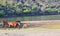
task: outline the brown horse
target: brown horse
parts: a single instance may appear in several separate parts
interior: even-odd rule
[[[9,27],[14,27],[14,28],[19,26],[20,25],[20,21],[15,21],[7,23],[9,24]]]
[[[7,23],[8,22],[4,21],[3,20],[2,27],[11,27],[9,28],[14,27],[14,28],[16,27],[20,27],[23,28],[21,27],[26,28],[30,25],[27,23],[23,23],[22,25],[20,21],[15,21]]]
[[[28,23],[24,23],[23,26],[23,28],[26,28],[30,25]]]
[[[15,21],[7,23],[7,22],[3,20],[2,22],[2,26],[3,28],[6,27],[16,27],[20,25],[20,21]]]

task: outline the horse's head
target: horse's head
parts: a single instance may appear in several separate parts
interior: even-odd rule
[[[18,24],[19,26],[21,22],[19,21],[15,21],[19,23]]]

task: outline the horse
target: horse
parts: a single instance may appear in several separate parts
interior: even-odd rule
[[[12,21],[14,22],[10,22],[8,23],[10,28],[13,27],[15,28],[19,26],[20,25],[20,21]]]
[[[30,25],[28,23],[24,23],[23,26],[23,28],[26,28]]]
[[[20,25],[20,21],[16,21],[10,22],[9,23],[4,20],[2,22],[2,26],[3,28],[7,27],[12,28],[10,27],[14,27],[14,28],[19,26]]]
[[[27,23],[22,23],[19,21],[15,21],[9,22],[3,21],[2,27],[6,27],[13,28],[19,27],[17,28],[26,28],[30,25]]]
[[[9,25],[8,24],[7,21],[3,20],[2,23],[2,27],[5,28]]]

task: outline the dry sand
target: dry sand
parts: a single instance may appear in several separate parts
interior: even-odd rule
[[[14,33],[0,33],[0,36],[60,36],[60,32],[46,32],[34,33],[22,33],[18,32],[20,33],[12,32]]]

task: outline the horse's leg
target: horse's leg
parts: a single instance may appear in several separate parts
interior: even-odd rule
[[[2,23],[2,28],[6,28],[6,23]]]
[[[12,26],[15,28],[16,28],[16,25]]]
[[[21,23],[19,23],[15,26],[19,29],[20,29],[20,27]]]
[[[10,28],[10,24],[8,27]]]
[[[24,22],[22,25],[22,28],[25,28]]]
[[[4,28],[4,25],[2,25],[2,28]]]
[[[6,27],[9,28],[9,24],[7,22]]]
[[[15,27],[13,28],[19,28],[19,25],[17,24],[13,26]]]
[[[9,24],[8,26],[9,28],[13,28],[14,26]]]
[[[8,26],[6,23],[5,28],[9,28],[6,26]]]
[[[24,25],[21,27],[24,28]]]

